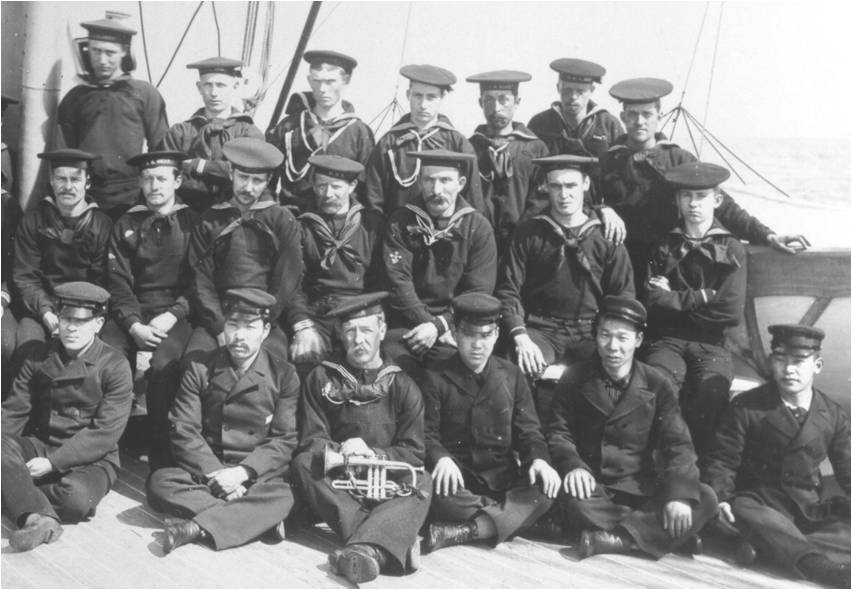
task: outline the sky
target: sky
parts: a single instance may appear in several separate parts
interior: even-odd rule
[[[452,70],[460,80],[445,102],[444,112],[466,134],[480,122],[476,86],[463,81],[466,76],[493,69],[520,69],[533,74],[532,82],[522,85],[518,119],[525,121],[556,99],[556,74],[547,67],[557,57],[577,57],[602,63],[608,71],[594,98],[606,108],[617,112],[618,106],[607,94],[608,87],[624,78],[646,76],[668,78],[676,90],[664,103],[664,109],[675,106],[685,91],[684,105],[720,137],[852,137],[852,119],[847,115],[850,90],[849,61],[852,49],[848,33],[850,11],[840,2],[446,2],[343,2],[324,2],[308,47],[333,49],[354,55],[359,62],[346,96],[369,123],[393,98],[396,85],[398,98],[404,102],[405,83],[397,75],[400,64],[429,62]],[[184,64],[217,54],[217,35],[210,2],[204,3],[159,90],[167,100],[170,123],[185,119],[201,104]],[[142,2],[150,67],[155,81],[161,76],[198,2]],[[278,2],[277,7],[271,72],[278,80],[255,115],[259,127],[266,127],[308,10],[308,2]],[[78,21],[101,18],[107,9],[130,13],[130,25],[140,29],[137,2],[52,2],[48,4],[64,37],[67,20],[72,34],[83,36]],[[214,2],[221,29],[222,55],[240,58],[247,2]],[[64,91],[74,83],[73,67],[67,58],[62,65]],[[134,46],[140,64],[135,75],[146,79],[146,69],[139,35]],[[305,90],[306,64],[301,64],[294,90]],[[13,75],[4,67],[4,90]],[[698,48],[691,72],[690,65],[696,43]],[[67,41],[62,38],[58,49],[67,49]],[[715,68],[712,62],[718,33]]]

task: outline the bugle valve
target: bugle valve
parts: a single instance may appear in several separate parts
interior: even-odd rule
[[[381,501],[396,497],[408,496],[412,494],[421,495],[417,487],[417,474],[424,471],[422,467],[416,468],[406,462],[394,461],[354,455],[345,456],[326,445],[324,453],[324,474],[328,475],[334,470],[343,467],[343,475],[332,481],[332,486],[336,489],[349,491],[353,496],[374,501]],[[396,472],[409,473],[411,480],[410,484],[406,482],[398,483],[388,477],[388,472]]]

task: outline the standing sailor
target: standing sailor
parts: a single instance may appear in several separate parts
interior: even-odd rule
[[[331,466],[324,464],[328,449],[338,453],[346,460],[387,460],[421,468],[424,460],[423,399],[415,382],[398,367],[382,357],[381,344],[387,330],[381,303],[387,291],[344,298],[326,315],[340,319],[340,334],[346,355],[337,362],[325,361],[308,376],[302,390],[300,454],[294,459],[294,470],[312,508],[342,539],[346,545],[328,556],[332,573],[342,575],[355,584],[373,580],[381,571],[412,572],[420,565],[417,533],[427,516],[432,482],[428,474],[413,474],[408,471],[387,471],[374,479],[384,482],[382,490],[393,489],[384,500],[371,499],[364,489],[339,489],[327,474]],[[410,478],[417,476],[416,487]]]
[[[150,83],[132,78],[130,73],[136,66],[130,51],[131,37],[137,33],[114,20],[106,19],[81,24],[88,32],[88,53],[84,63],[88,72],[83,83],[72,88],[60,102],[57,113],[58,132],[56,136],[57,147],[77,148],[102,156],[93,166],[91,194],[99,206],[114,220],[138,201],[139,189],[136,171],[126,160],[141,152],[146,144],[149,150],[159,146],[168,130],[165,103],[156,88]]]
[[[301,212],[310,210],[314,199],[310,173],[312,169],[310,158],[316,155],[337,155],[366,165],[375,143],[372,131],[355,113],[353,105],[342,99],[342,94],[348,86],[357,61],[352,57],[335,51],[313,50],[304,53],[304,59],[311,65],[307,79],[311,89],[310,93],[298,93],[291,96],[286,109],[286,117],[272,130],[267,133],[267,140],[278,148],[285,156],[283,165],[277,173],[280,189],[280,202]],[[359,197],[365,193],[363,173],[358,176],[363,186],[359,189]]]
[[[440,111],[443,100],[456,82],[456,76],[445,69],[430,65],[408,65],[401,68],[400,74],[411,81],[405,95],[409,101],[410,113],[404,115],[379,141],[371,153],[366,169],[367,199],[369,205],[389,216],[398,208],[414,200],[420,193],[419,181],[422,163],[410,154],[422,151],[441,150],[476,155],[472,145],[450,122]],[[472,207],[490,219],[490,207],[483,199],[478,167],[473,158],[461,173],[468,181],[462,194]]]
[[[544,143],[522,124],[514,121],[515,112],[521,102],[518,93],[519,84],[531,79],[530,75],[524,72],[500,70],[470,76],[466,80],[480,85],[479,103],[487,123],[478,126],[470,140],[477,154],[483,196],[491,211],[496,240],[501,254],[504,252],[519,220],[525,213],[536,214],[546,206],[546,201],[535,202],[537,192],[537,167],[532,163],[535,158],[545,157],[550,154]]]
[[[59,337],[29,356],[14,382],[11,396],[2,404],[2,513],[12,520],[16,528],[10,535],[10,546],[19,551],[28,551],[41,544],[55,542],[63,532],[60,522],[77,523],[93,515],[96,507],[116,481],[119,462],[118,441],[128,421],[132,399],[132,384],[129,366],[122,354],[100,340],[97,335],[104,322],[109,292],[87,282],[70,282],[57,287]]]
[[[244,137],[263,139],[263,134],[253,123],[251,117],[235,107],[236,92],[243,65],[240,61],[222,57],[214,57],[186,65],[187,69],[197,69],[199,76],[196,87],[204,103],[188,120],[172,126],[164,137],[161,149],[182,152],[187,155],[181,166],[183,179],[177,192],[183,203],[200,212],[227,198],[226,191],[229,185],[229,166],[222,150],[223,145],[233,139]]]
[[[335,307],[339,298],[379,290],[382,281],[381,248],[381,234],[384,220],[379,212],[364,208],[355,198],[358,180],[364,169],[360,163],[339,156],[327,155],[315,155],[309,159],[313,172],[314,207],[299,216],[305,272],[301,290],[293,302],[294,308],[307,310],[322,340],[322,345],[318,351],[309,351],[301,346],[291,346],[291,358],[294,363],[315,364],[325,359],[335,342],[333,335],[335,321],[326,315],[329,310]]]

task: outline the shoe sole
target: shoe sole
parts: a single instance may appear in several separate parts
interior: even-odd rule
[[[340,574],[347,578],[351,583],[357,584],[373,580],[379,575],[379,567],[377,561],[365,555],[352,551],[343,554],[338,560],[337,566]]]

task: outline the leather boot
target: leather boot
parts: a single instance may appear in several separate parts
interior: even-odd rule
[[[633,551],[636,547],[634,542],[628,535],[619,533],[614,531],[594,530],[584,530],[581,535],[578,551],[580,558],[584,559],[597,554],[627,554]]]
[[[421,556],[420,543],[417,540],[408,550],[406,554],[406,562],[405,567],[406,573],[413,573],[420,569],[421,561]]]
[[[692,534],[686,538],[683,542],[678,545],[676,551],[681,554],[688,555],[699,555],[703,553],[703,540],[701,536],[697,534]]]
[[[56,541],[63,534],[63,529],[58,521],[52,517],[37,513],[32,513],[27,516],[24,527],[21,528],[11,533],[9,541],[11,546],[17,551],[22,552],[29,551],[42,544],[47,544]]]
[[[802,573],[808,580],[813,581],[830,588],[850,588],[850,568],[849,564],[842,564],[831,560],[820,554],[809,554],[799,560],[798,567]]]
[[[387,565],[388,557],[382,549],[368,544],[356,543],[345,547],[329,557],[329,564],[333,572],[346,578],[353,584],[358,584],[370,581],[376,578],[383,568]],[[331,562],[334,555],[334,563]]]
[[[734,560],[738,565],[745,566],[752,565],[756,559],[756,551],[753,545],[744,538],[740,538],[735,547],[733,556]]]
[[[270,529],[263,535],[263,539],[268,542],[274,544],[280,543],[286,539],[286,530],[285,521],[283,520],[278,522],[275,526]]]
[[[453,523],[433,523],[429,525],[427,534],[423,540],[423,553],[427,554],[442,548],[450,546],[469,543],[476,538],[477,528],[475,521],[470,521],[459,524]]]
[[[166,554],[183,545],[204,539],[206,535],[205,531],[193,520],[182,520],[168,523],[164,530],[163,551]]]

